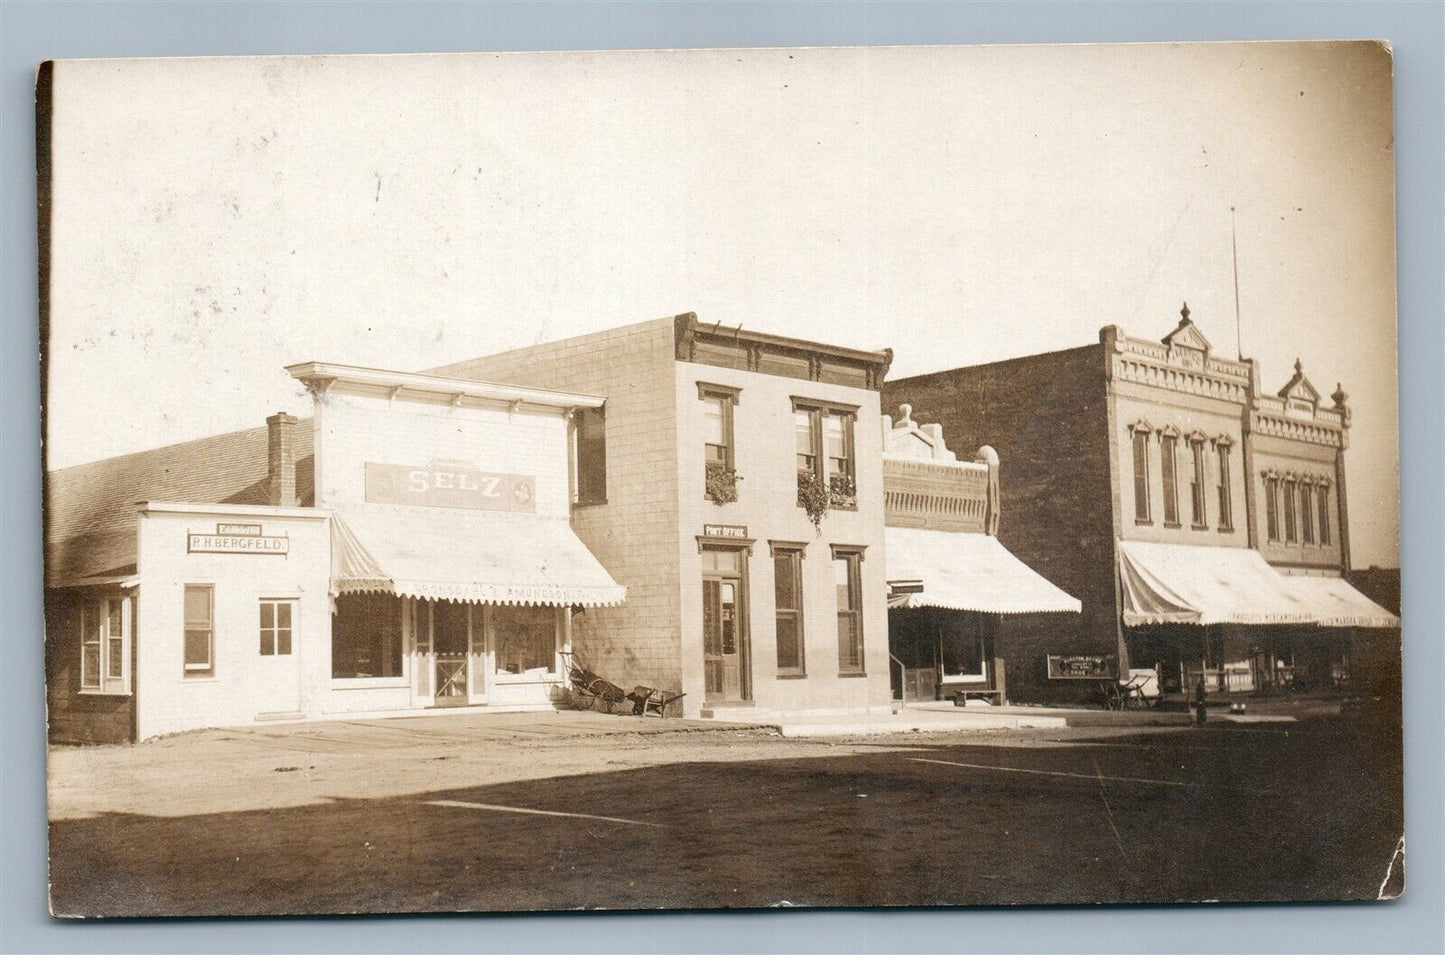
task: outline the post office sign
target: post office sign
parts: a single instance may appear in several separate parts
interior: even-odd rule
[[[747,525],[704,524],[704,536],[711,537],[747,539]]]
[[[520,512],[534,512],[536,508],[535,478],[531,476],[487,472],[464,466],[436,463],[420,466],[366,462],[365,467],[365,500],[370,503],[376,503]]]

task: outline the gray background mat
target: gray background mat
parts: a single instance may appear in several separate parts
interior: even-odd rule
[[[1445,115],[1445,5],[1429,3],[716,4],[650,3],[10,3],[0,3],[1,126],[2,329],[3,507],[0,511],[7,663],[0,669],[3,847],[0,947],[4,952],[198,952],[690,951],[1363,952],[1445,952],[1442,869],[1442,632],[1445,622],[1441,473],[1445,322],[1442,318],[1442,119]],[[45,915],[44,765],[38,389],[35,286],[33,69],[46,58],[238,54],[412,52],[683,47],[1276,39],[1382,38],[1395,50],[1404,581],[1408,883],[1404,901],[1386,905],[868,911],[200,921],[60,924]]]

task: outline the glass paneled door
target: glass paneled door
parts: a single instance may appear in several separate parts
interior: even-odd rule
[[[470,641],[470,608],[468,604],[445,601],[433,602],[433,619],[432,646],[434,657],[434,705],[439,706],[466,705],[469,700],[468,684]]]
[[[744,551],[740,549],[704,548],[703,553],[703,642],[705,673],[705,697],[707,702],[742,702],[750,699],[750,660],[746,606],[746,579],[743,570]]]

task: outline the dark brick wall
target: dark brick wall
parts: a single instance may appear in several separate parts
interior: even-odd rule
[[[1072,702],[1082,690],[1076,685],[1044,678],[1047,653],[1115,653],[1117,648],[1113,513],[1105,361],[1101,344],[886,382],[883,389],[884,409],[891,413],[902,403],[912,404],[915,421],[940,423],[948,446],[967,461],[981,444],[991,445],[1000,456],[1001,542],[1033,569],[1083,603],[1082,615],[1042,614],[1005,618],[997,651],[1007,660],[1009,698],[1021,702]]]
[[[51,590],[46,596],[46,682],[49,740],[56,743],[120,743],[133,741],[135,734],[134,696],[86,695],[79,693],[80,667],[80,598],[73,594]]]

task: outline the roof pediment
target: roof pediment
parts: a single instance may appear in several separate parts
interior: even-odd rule
[[[1295,400],[1307,402],[1312,405],[1318,405],[1320,398],[1320,394],[1309,381],[1302,371],[1302,364],[1297,358],[1294,374],[1287,384],[1278,392],[1278,396],[1288,401]]]
[[[1163,344],[1171,349],[1182,348],[1208,353],[1212,347],[1210,343],[1189,317],[1190,313],[1186,302],[1181,309],[1181,320],[1174,330],[1162,339]]]

